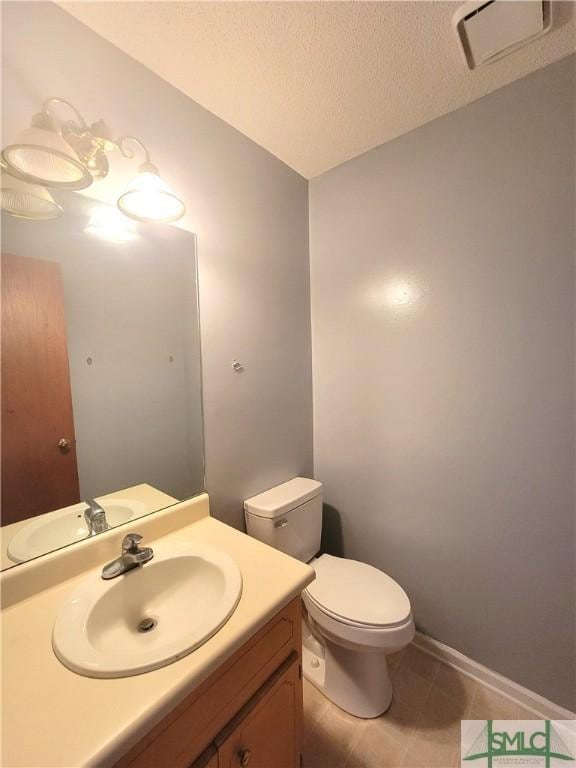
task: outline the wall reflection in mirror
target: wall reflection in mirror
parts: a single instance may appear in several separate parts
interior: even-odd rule
[[[56,196],[64,212],[56,220],[32,221],[2,214],[2,568],[6,568],[122,524],[201,492],[204,486],[200,355],[195,242],[194,235],[164,224],[139,224],[121,215],[117,209],[67,191]]]

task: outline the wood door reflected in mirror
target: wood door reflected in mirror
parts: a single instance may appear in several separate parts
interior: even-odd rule
[[[1,403],[2,433],[1,473],[2,523],[6,525],[79,502],[80,497],[66,331],[61,264],[2,253],[1,262],[2,296]]]
[[[195,244],[194,235],[166,225],[130,225],[130,238],[119,237],[118,228],[94,230],[94,208],[103,206],[71,192],[61,196],[66,213],[57,221],[33,222],[2,216],[2,568],[132,520],[204,490],[200,355]],[[101,507],[106,525],[101,526],[102,515],[93,515]]]

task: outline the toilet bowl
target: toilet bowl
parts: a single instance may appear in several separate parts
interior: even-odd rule
[[[303,638],[303,668],[305,676],[335,704],[358,717],[367,718],[377,717],[389,708],[392,698],[392,687],[388,673],[386,656],[402,649],[413,639],[415,630],[409,600],[405,592],[395,581],[378,569],[360,562],[324,554],[310,563],[316,571],[316,579],[302,594],[305,611],[305,626]]]
[[[303,638],[303,675],[340,708],[360,718],[374,718],[386,711],[392,701],[392,687],[385,657],[402,649],[413,639],[415,630],[409,598],[403,589],[389,576],[375,567],[354,560],[323,554],[316,558],[320,545],[322,510],[322,484],[302,477],[294,479],[245,501],[244,506],[248,533],[274,547],[310,564],[316,572],[316,579],[303,592],[304,617]]]

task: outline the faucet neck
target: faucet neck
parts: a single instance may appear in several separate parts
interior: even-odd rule
[[[109,529],[109,525],[106,518],[106,514],[104,508],[99,503],[94,500],[87,500],[87,506],[84,512],[85,519],[91,535],[102,532]]]
[[[154,555],[153,550],[148,547],[141,548],[139,545],[143,538],[140,534],[130,533],[123,538],[122,545],[122,555],[103,567],[102,576],[103,579],[109,579],[114,578],[144,564],[152,559]]]

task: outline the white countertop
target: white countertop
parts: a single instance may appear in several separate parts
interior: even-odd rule
[[[2,766],[76,768],[80,766],[109,765],[119,758],[157,722],[226,660],[275,614],[314,579],[314,571],[310,567],[287,556],[208,516],[202,516],[199,520],[146,543],[154,545],[154,541],[201,541],[225,551],[235,559],[243,575],[243,592],[238,607],[221,630],[201,647],[177,662],[146,674],[116,679],[94,679],[73,673],[59,662],[52,651],[51,634],[56,614],[67,596],[88,573],[84,571],[13,604],[2,612],[2,669],[3,673],[2,740]],[[208,515],[207,499],[205,495],[187,504],[204,504]]]

